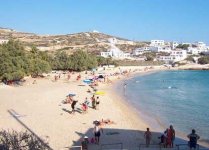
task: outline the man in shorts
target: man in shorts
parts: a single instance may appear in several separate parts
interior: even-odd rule
[[[194,129],[192,129],[192,133],[187,136],[189,139],[189,144],[190,150],[195,149],[196,149],[197,144],[197,140],[200,139],[199,135],[196,134]]]

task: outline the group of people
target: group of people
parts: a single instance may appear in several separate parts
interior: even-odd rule
[[[68,95],[65,101],[63,102],[66,104],[71,104],[72,114],[76,113],[75,112],[75,105],[76,105],[78,101],[76,100],[74,100],[73,96]],[[96,98],[94,94],[91,98],[91,107],[96,110],[97,110],[99,109],[100,99],[98,95]],[[90,102],[87,97],[86,97],[83,103],[81,103],[81,108],[83,112],[83,113],[87,113],[90,103]]]
[[[91,98],[92,108],[96,110],[97,109],[99,109],[100,100],[98,95],[96,98],[94,94]]]
[[[163,134],[159,137],[160,139],[160,144],[164,147],[169,148],[173,148],[174,144],[175,136],[175,131],[172,125],[170,125],[170,127],[165,130]]]
[[[159,142],[160,146],[161,146],[165,148],[173,148],[174,146],[175,135],[175,131],[172,125],[170,125],[170,127],[165,130],[163,134],[159,137],[158,137],[160,140],[160,144]],[[188,135],[187,136],[189,140],[188,145],[190,148],[190,150],[195,149],[196,149],[197,145],[197,140],[200,139],[199,135],[197,135],[194,129],[192,129],[192,133],[191,133]],[[149,128],[148,127],[144,134],[144,137],[146,141],[146,147],[149,147],[152,137],[152,134]]]

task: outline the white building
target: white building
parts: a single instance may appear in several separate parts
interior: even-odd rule
[[[174,42],[174,41],[170,43],[171,48],[172,50],[177,49],[175,48],[179,45],[178,42]]]
[[[191,47],[193,46],[188,47],[188,52],[195,55],[198,54],[200,54],[202,52],[207,52],[208,50],[208,49],[205,43],[203,42],[197,42],[193,44],[195,46]]]
[[[101,56],[107,58],[108,57],[112,57],[113,55],[112,51],[109,51],[105,52],[101,52]]]
[[[164,46],[165,45],[165,41],[163,40],[151,40],[151,42],[150,46]]]
[[[0,44],[4,44],[8,43],[9,40],[4,39],[0,39]]]
[[[197,42],[193,44],[196,46],[198,47],[196,48],[203,49],[207,49],[206,44],[203,42]]]
[[[163,52],[170,53],[171,52],[171,48],[169,47],[155,46],[153,46],[149,48],[150,51],[157,52]]]
[[[138,48],[134,50],[133,49],[133,53],[132,51],[133,55],[142,55],[144,53],[149,52],[150,48],[149,50],[149,47],[141,47],[143,48]]]
[[[107,58],[107,57],[111,57],[117,59],[123,59],[127,58],[127,59],[131,57],[130,53],[125,53],[122,51],[118,49],[110,49],[109,51],[105,52],[101,52],[101,56]]]
[[[109,38],[108,41],[110,44],[117,44],[117,42],[118,42],[116,38]]]
[[[174,50],[176,51],[173,50],[171,51],[169,56],[160,56],[158,59],[161,61],[163,61],[167,63],[171,63],[181,61],[187,58],[187,51],[185,50]]]
[[[201,49],[197,47],[188,47],[188,52],[194,55],[200,54],[202,52],[207,52],[209,50],[207,48],[203,49]]]
[[[130,53],[125,53],[122,51],[117,47],[114,45],[117,43],[117,39],[113,38],[111,38],[107,40],[111,43],[109,44],[111,48],[106,52],[101,52],[101,56],[107,58],[107,57],[111,57],[117,59],[123,59],[127,58],[127,59],[131,58],[131,57]]]

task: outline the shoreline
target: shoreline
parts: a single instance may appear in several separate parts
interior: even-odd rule
[[[93,126],[92,122],[95,120],[109,119],[117,124],[103,126],[105,129],[101,139],[101,143],[111,143],[120,142],[124,143],[124,147],[128,148],[132,146],[136,147],[141,143],[145,143],[143,135],[146,129],[149,125],[139,114],[136,109],[129,104],[125,99],[113,90],[114,86],[117,84],[135,77],[139,75],[145,75],[159,71],[170,70],[163,66],[154,66],[152,69],[144,70],[145,66],[139,66],[135,67],[120,67],[125,70],[131,68],[131,73],[127,76],[122,75],[116,76],[111,76],[112,84],[103,83],[99,83],[98,90],[105,91],[106,95],[100,97],[100,106],[98,110],[89,109],[88,114],[83,114],[77,113],[73,115],[67,112],[71,110],[70,105],[62,104],[61,102],[69,92],[77,93],[76,100],[78,100],[77,108],[80,108],[80,103],[82,103],[87,96],[89,98],[93,95],[86,92],[90,87],[88,86],[84,86],[82,81],[84,79],[88,76],[83,72],[81,73],[82,77],[81,81],[76,81],[76,76],[80,73],[75,73],[72,77],[70,81],[66,81],[66,76],[65,75],[57,82],[53,82],[53,76],[42,79],[36,79],[38,84],[32,84],[34,79],[30,78],[27,81],[24,85],[19,87],[5,86],[1,86],[0,91],[1,98],[0,101],[2,105],[0,107],[0,119],[1,129],[14,129],[18,131],[26,130],[22,126],[17,123],[7,112],[8,109],[13,109],[22,115],[19,119],[31,128],[36,133],[48,141],[50,145],[56,150],[64,150],[63,147],[69,147],[80,144],[82,138],[86,135],[91,138],[92,134]],[[115,68],[110,70],[101,71],[110,74],[118,71],[119,68]],[[162,132],[157,132],[153,138],[155,143],[159,143],[158,135]],[[98,145],[90,144],[92,150],[99,148]],[[119,133],[115,135],[108,135],[108,133]],[[151,131],[155,131],[152,128]]]
[[[130,105],[129,110],[130,108],[130,112],[134,113],[138,119],[142,121],[148,127],[154,127],[150,130],[153,131],[159,132],[159,134],[163,132],[165,130],[161,130],[160,132],[160,128],[164,129],[168,128],[163,124],[162,124],[160,120],[151,116],[147,114],[144,114],[145,112],[138,110],[140,109],[135,108],[133,104],[128,100],[128,98],[122,95],[120,95],[121,93],[119,95],[121,101],[127,105]],[[137,76],[145,76],[150,74],[155,73],[162,71],[174,71],[189,70],[204,71],[209,69],[201,68],[197,68],[199,69],[193,68],[182,68],[176,67],[178,68],[166,69],[158,69],[154,71],[142,72],[137,73],[132,75],[130,78],[126,79],[122,79],[113,84],[118,84],[118,85],[127,80],[131,80],[133,78]],[[187,135],[184,133],[176,131],[176,137],[180,139],[182,139],[182,141],[180,140],[177,141],[181,142],[176,144],[182,144],[182,142],[183,140],[188,141]],[[149,121],[145,120],[145,118],[149,120],[150,119],[152,119],[158,124],[159,128],[156,128],[153,125],[151,125]],[[209,144],[208,142],[200,141],[199,140],[198,144],[204,147],[209,148]],[[112,87],[115,92],[119,92],[117,90]],[[154,144],[156,141],[155,139]],[[146,116],[143,116],[144,115]],[[175,129],[175,126],[174,127]]]

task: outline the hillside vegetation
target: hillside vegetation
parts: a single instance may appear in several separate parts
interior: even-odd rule
[[[136,48],[140,47],[146,43],[144,43],[134,42],[129,40],[118,37],[96,32],[85,32],[72,34],[60,35],[39,35],[32,33],[18,32],[14,30],[10,29],[8,29],[0,28],[0,39],[12,39],[21,41],[26,46],[26,50],[30,50],[31,46],[32,45],[36,46],[39,50],[44,51],[49,51],[53,53],[54,51],[59,50],[63,50],[67,52],[68,53],[72,53],[76,51],[76,50],[83,49],[89,52],[91,52],[95,54],[99,54],[101,51],[105,51],[109,49],[109,44],[108,39],[111,38],[115,38],[119,41],[117,45],[120,49],[127,52],[130,52],[134,49],[132,48]]]
[[[55,70],[67,70],[82,71],[91,69],[96,67],[99,65],[105,65],[114,64],[114,61],[109,58],[106,59],[102,57],[98,57],[94,55],[90,54],[85,51],[79,50],[70,55],[63,51],[58,51],[53,55],[46,53],[48,52],[39,51],[35,46],[31,47],[31,51],[26,51],[24,46],[22,42],[11,40],[6,44],[0,45],[0,80],[4,81],[19,80],[23,78],[24,76],[28,76],[30,75],[34,77],[36,77],[42,74],[43,73],[47,73],[51,71],[52,69]]]

